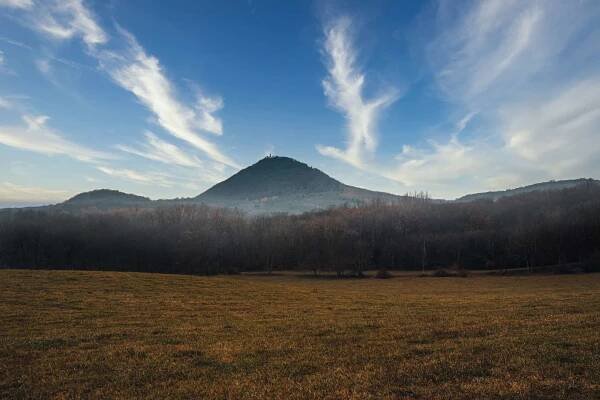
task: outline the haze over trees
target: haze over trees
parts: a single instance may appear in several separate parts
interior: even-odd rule
[[[243,211],[190,204],[151,208],[134,207],[73,213],[54,209],[6,211],[0,214],[0,263],[3,267],[100,269],[178,273],[211,274],[250,271],[298,270],[360,274],[367,269],[427,269],[450,267],[471,269],[560,265],[575,263],[585,269],[593,269],[600,252],[600,185],[592,182],[557,191],[529,192],[499,199],[467,202],[435,202],[422,197],[405,198],[402,202],[388,203],[376,200],[364,205],[340,207],[297,215],[246,215]]]

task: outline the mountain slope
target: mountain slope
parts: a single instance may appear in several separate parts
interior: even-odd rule
[[[114,190],[102,189],[79,194],[64,202],[53,206],[31,207],[37,210],[54,210],[80,212],[86,210],[107,210],[125,208],[143,208],[166,207],[185,204],[204,204],[215,207],[237,208],[251,215],[277,213],[299,214],[305,212],[346,205],[350,206],[377,201],[388,203],[396,203],[404,201],[406,197],[349,186],[306,164],[287,157],[266,157],[207,190],[194,198],[165,200],[155,200]],[[544,182],[509,190],[470,194],[455,200],[461,202],[481,200],[496,200],[503,197],[538,191],[560,190],[586,184],[600,185],[600,181],[592,179],[575,179],[569,180]],[[10,208],[2,211],[10,213]]]
[[[81,193],[67,200],[59,205],[64,208],[86,208],[93,207],[102,209],[111,208],[128,207],[140,205],[148,205],[153,202],[149,198],[121,192],[116,190],[104,189],[99,189],[92,191]]]
[[[321,209],[348,204],[355,204],[377,200],[388,202],[399,201],[402,197],[391,194],[366,190],[346,185],[330,177],[321,171],[288,157],[266,157],[255,164],[240,171],[226,180],[217,184],[193,199],[206,204],[215,206],[236,207],[252,214],[261,213],[286,212],[295,214],[317,209]]]
[[[228,199],[245,199],[250,200],[282,195],[324,192],[341,190],[344,185],[317,169],[287,157],[266,157],[255,164],[244,169],[222,182],[217,184],[195,198],[200,200],[224,198]]]
[[[531,192],[542,191],[553,191],[576,187],[577,186],[587,184],[600,184],[600,181],[587,178],[579,178],[581,179],[564,180],[543,182],[517,188],[513,189],[509,189],[502,191],[494,191],[471,194],[466,195],[457,199],[457,201],[493,200],[494,201],[503,197],[507,197]]]

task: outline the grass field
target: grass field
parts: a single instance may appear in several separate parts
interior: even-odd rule
[[[313,279],[299,276],[258,276],[202,277],[132,273],[0,270],[0,399],[135,398],[255,399],[262,398],[291,399],[415,399],[600,399],[600,275],[443,278],[399,277],[387,280],[366,279],[358,280]]]

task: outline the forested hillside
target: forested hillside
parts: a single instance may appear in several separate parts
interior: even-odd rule
[[[457,201],[491,200],[496,200],[500,198],[533,192],[552,191],[576,187],[581,185],[598,184],[598,180],[587,178],[581,178],[579,179],[562,180],[542,182],[529,185],[513,189],[509,189],[501,191],[494,191],[468,194],[457,199]]]
[[[81,214],[29,210],[5,212],[0,216],[0,264],[5,267],[98,269],[207,274],[280,269],[325,270],[358,273],[366,269],[413,269],[447,267],[474,268],[527,267],[573,263],[586,265],[600,254],[600,186],[591,184],[553,192],[534,192],[493,201],[477,201],[465,203],[434,203],[425,198],[414,198],[395,205],[379,202],[357,207],[343,207],[295,216],[247,216],[241,212],[202,206],[184,205],[153,209],[126,209],[119,211],[100,211]]]

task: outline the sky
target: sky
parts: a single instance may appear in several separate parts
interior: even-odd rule
[[[551,179],[600,178],[600,2],[596,0],[561,0],[299,1],[254,0],[153,2],[137,0],[0,0],[0,207],[56,203],[82,191],[106,187],[155,198],[191,197],[269,154],[294,157],[350,185],[399,194],[424,191],[437,198],[455,198],[468,193],[511,188]]]

